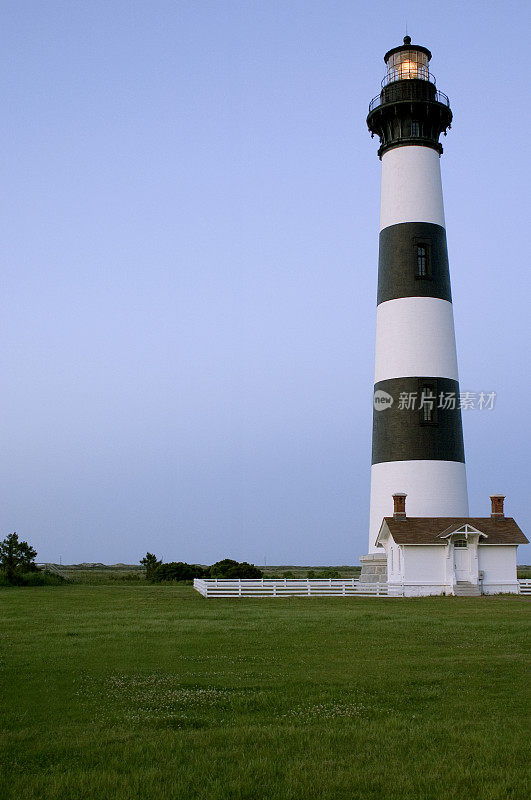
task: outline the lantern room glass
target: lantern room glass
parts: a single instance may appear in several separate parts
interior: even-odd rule
[[[418,50],[413,49],[409,50],[403,50],[393,54],[389,58],[387,64],[387,83],[399,80],[410,79],[416,79],[429,80],[428,55]]]

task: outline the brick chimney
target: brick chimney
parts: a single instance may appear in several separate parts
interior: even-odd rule
[[[491,519],[495,520],[504,518],[504,502],[505,496],[500,494],[496,494],[491,496],[490,495],[491,503]]]
[[[405,501],[407,494],[403,492],[397,492],[393,494],[394,508],[394,512],[393,516],[395,520],[406,520]]]

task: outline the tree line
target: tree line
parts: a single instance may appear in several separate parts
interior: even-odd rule
[[[147,580],[154,583],[173,581],[190,581],[196,578],[259,578],[263,576],[263,572],[253,564],[226,558],[209,566],[176,562],[165,563],[149,551],[140,562],[145,567]],[[12,585],[24,585],[51,582],[47,579],[55,578],[53,582],[62,582],[59,576],[45,576],[34,562],[38,552],[28,542],[20,540],[17,533],[13,532],[0,542],[0,569],[3,573],[5,582]]]

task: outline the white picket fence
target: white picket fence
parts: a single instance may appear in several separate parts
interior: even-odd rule
[[[194,579],[194,589],[205,597],[280,597],[303,596],[365,596],[388,597],[388,583],[360,584],[359,578],[345,579],[287,579]],[[531,579],[519,579],[520,595],[531,595]]]
[[[387,597],[387,583],[361,584],[358,578],[346,579],[287,579],[194,579],[194,588],[205,597],[280,597],[303,596],[370,596]]]

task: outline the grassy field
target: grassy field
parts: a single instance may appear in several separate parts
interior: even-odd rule
[[[123,583],[111,586],[71,584],[57,587],[0,589],[3,768],[0,797],[45,800],[196,798],[215,800],[404,800],[503,800],[527,797],[526,764],[528,755],[526,634],[529,602],[520,597],[391,599],[355,598],[205,600],[188,587]]]

